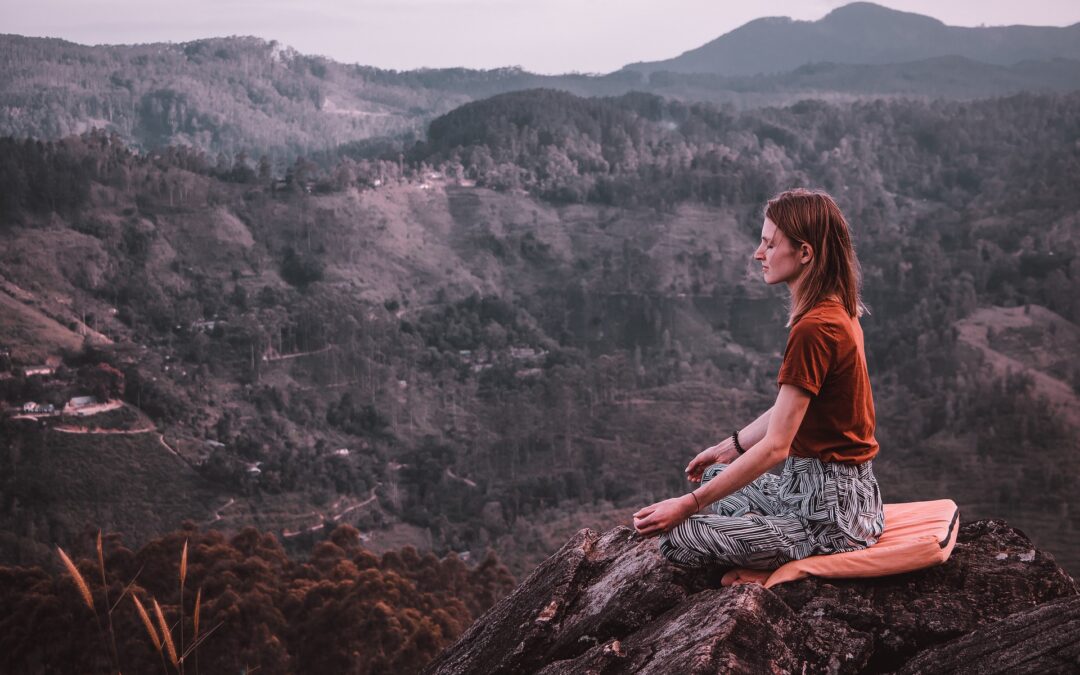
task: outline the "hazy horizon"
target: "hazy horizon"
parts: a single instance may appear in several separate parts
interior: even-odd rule
[[[349,4],[328,0],[300,3],[284,0],[256,3],[249,0],[193,1],[183,4],[162,2],[45,0],[31,5],[4,0],[5,32],[37,37],[54,37],[84,44],[127,44],[157,42],[179,42],[232,35],[251,35],[288,45],[305,54],[319,54],[337,61],[401,70],[454,67],[487,68],[518,66],[536,73],[610,72],[630,63],[671,58],[706,43],[754,19],[766,16],[785,16],[811,22],[850,2],[775,0],[750,6],[727,7],[702,0],[680,0],[661,13],[643,0],[598,0],[583,6],[566,0],[551,0],[542,4],[513,0],[367,0]],[[877,3],[894,9],[926,15],[956,26],[1001,25],[1067,26],[1080,22],[1080,4],[1059,0],[1026,3],[961,1],[944,4],[922,0],[897,0]]]

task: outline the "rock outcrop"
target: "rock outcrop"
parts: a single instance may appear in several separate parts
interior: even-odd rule
[[[811,578],[767,588],[752,584],[721,587],[722,569],[683,571],[660,556],[654,540],[642,538],[625,526],[601,534],[584,529],[541,565],[511,594],[486,613],[456,642],[427,667],[426,673],[666,673],[769,672],[830,673],[879,672],[1077,672],[1080,668],[1080,586],[1046,554],[1036,549],[1024,534],[1000,521],[986,520],[963,525],[951,558],[945,564],[916,572],[875,579],[830,580]]]

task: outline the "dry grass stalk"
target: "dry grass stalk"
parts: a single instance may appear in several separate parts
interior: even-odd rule
[[[96,540],[96,547],[102,579],[103,586],[106,586],[106,592],[107,590],[107,586],[104,562],[103,557],[103,547],[101,530],[99,529]]]
[[[137,612],[153,642],[156,650],[160,652],[162,648],[162,643],[154,627],[148,614],[137,595],[133,594],[131,595],[136,606]]]
[[[143,570],[142,566],[132,579],[124,588],[120,596],[113,603],[109,609],[109,612],[113,612],[117,608],[124,598],[130,591],[130,590],[134,585]]]
[[[197,639],[199,635],[200,618],[201,608],[201,586],[197,591],[194,608],[193,618],[195,639]]]
[[[194,654],[196,658],[196,667],[198,662],[198,655],[196,651],[199,646],[204,642],[219,628],[224,624],[223,620],[208,630],[198,639],[193,642],[181,656],[180,661],[185,662],[190,655]],[[250,669],[246,672],[252,672]]]
[[[114,626],[112,616],[114,605],[112,605],[109,595],[109,585],[107,579],[104,563],[102,533],[99,528],[96,539],[96,549],[101,577],[105,602],[110,648],[110,652],[117,670],[119,673],[119,657],[116,645]]]
[[[182,551],[179,571],[180,591],[179,597],[180,619],[180,650],[182,654],[185,647],[184,604],[184,591],[187,572],[188,550],[188,540],[185,540]],[[180,672],[184,673],[182,667]]]
[[[176,648],[167,624],[159,604],[155,598],[154,603],[154,609],[162,635],[163,641],[169,656],[170,660],[174,666],[178,666],[178,658]]]
[[[181,587],[182,589],[187,575],[188,546],[188,542],[186,539],[182,551],[179,574]]]
[[[63,563],[76,584],[83,598],[85,603],[91,611],[95,611],[93,599],[89,588],[85,580],[75,565],[65,552],[58,545],[57,549]]]

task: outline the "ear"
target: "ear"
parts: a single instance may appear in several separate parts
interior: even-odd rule
[[[807,243],[804,242],[800,244],[799,251],[799,262],[802,264],[808,264],[813,260],[814,254],[813,248]]]

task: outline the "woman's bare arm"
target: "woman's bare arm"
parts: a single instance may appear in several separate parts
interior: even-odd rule
[[[765,436],[768,428],[770,417],[775,405],[764,412],[755,420],[739,431],[739,438],[740,444],[744,449],[748,449],[759,443]]]
[[[650,536],[670,530],[702,507],[725,497],[748,484],[788,455],[791,443],[801,424],[811,399],[810,393],[794,385],[784,384],[781,388],[775,405],[770,409],[766,431],[763,437],[709,482],[688,494],[651,505],[640,510],[633,515],[635,527],[640,534]]]
[[[725,497],[747,485],[770,468],[788,456],[791,444],[802,422],[811,399],[811,393],[794,385],[784,384],[781,388],[775,405],[755,423],[768,415],[767,430],[753,446],[744,443],[740,432],[740,442],[747,450],[726,469],[709,482],[693,491],[701,505],[705,506]]]
[[[694,457],[685,469],[689,481],[700,482],[705,469],[714,464],[719,463],[731,464],[740,455],[734,446],[733,439],[729,436],[716,444],[704,450]],[[740,445],[746,450],[761,441],[765,436],[773,406],[767,410],[755,420],[738,432]]]

